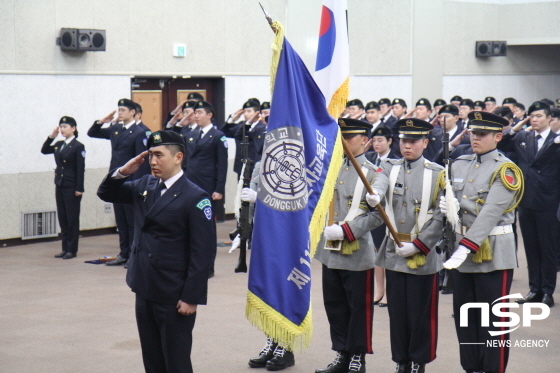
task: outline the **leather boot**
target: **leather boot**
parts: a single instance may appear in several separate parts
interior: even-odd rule
[[[336,357],[326,368],[318,369],[314,373],[347,373],[349,365],[350,360],[347,353],[338,351]]]
[[[425,364],[412,363],[411,369],[410,372],[413,373],[425,373]]]
[[[273,353],[274,357],[266,362],[266,369],[270,371],[278,371],[295,365],[295,361],[293,352],[287,350],[280,346],[277,346]]]
[[[350,359],[348,371],[348,373],[365,373],[366,369],[365,354],[353,354]]]
[[[260,353],[258,357],[251,358],[248,363],[250,367],[255,368],[261,368],[265,367],[267,362],[274,357],[274,350],[276,349],[277,345],[271,338],[267,338],[266,344]]]
[[[408,363],[397,363],[396,370],[395,368],[395,373],[410,373],[411,368],[412,364],[411,362],[406,362]]]

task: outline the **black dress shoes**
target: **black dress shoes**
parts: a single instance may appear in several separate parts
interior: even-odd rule
[[[395,373],[409,373],[412,365],[411,361],[407,363],[397,363],[396,370],[395,368]]]
[[[273,358],[266,362],[266,369],[270,371],[278,371],[295,365],[295,360],[293,352],[286,350],[280,346],[277,346],[273,354]]]
[[[268,337],[267,339],[266,345],[260,353],[258,357],[251,358],[248,363],[251,368],[261,368],[266,367],[267,362],[274,357],[274,352],[278,344],[272,342],[274,341]]]
[[[353,354],[350,359],[349,367],[347,372],[350,373],[365,373],[366,369],[365,354]]]
[[[542,303],[546,304],[547,306],[552,307],[554,306],[554,300],[552,295],[546,294],[545,294],[542,299]]]
[[[413,363],[411,367],[410,373],[425,373],[425,364],[423,364]]]
[[[120,255],[118,255],[116,259],[113,260],[106,263],[106,265],[111,266],[115,266],[122,265],[126,263],[128,259],[126,258],[124,258]]]
[[[69,259],[74,258],[76,257],[76,253],[66,252],[62,258],[65,259]]]
[[[389,305],[386,303],[381,302],[377,304],[379,305],[377,306],[384,308],[382,307],[386,307]]]
[[[348,355],[344,352],[339,351],[336,356],[334,360],[325,368],[317,369],[314,373],[347,373],[348,371],[350,360]]]
[[[64,251],[60,252],[61,253],[55,255],[54,257],[57,258],[63,258],[64,256],[67,252]]]
[[[541,302],[542,300],[542,294],[530,292],[525,296],[526,297],[516,300],[517,303],[520,304],[531,302]]]

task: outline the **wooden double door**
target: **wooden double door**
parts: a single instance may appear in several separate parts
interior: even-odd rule
[[[141,105],[143,110],[142,122],[153,131],[162,129],[169,114],[180,103],[186,100],[189,93],[196,92],[200,93],[204,99],[212,104],[215,110],[215,118],[223,118],[224,109],[224,78],[190,78],[152,77],[136,77],[131,79],[131,99]]]

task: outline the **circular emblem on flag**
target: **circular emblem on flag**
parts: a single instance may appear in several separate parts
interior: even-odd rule
[[[306,168],[301,128],[288,126],[277,128],[267,133],[260,174],[261,187],[258,192],[258,197],[264,204],[273,209],[281,211],[297,211],[307,207],[308,193],[306,177]]]

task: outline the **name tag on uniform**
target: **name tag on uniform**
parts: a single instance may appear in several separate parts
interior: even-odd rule
[[[454,177],[453,182],[457,182],[461,183],[465,180],[464,179],[460,178],[455,178]]]

